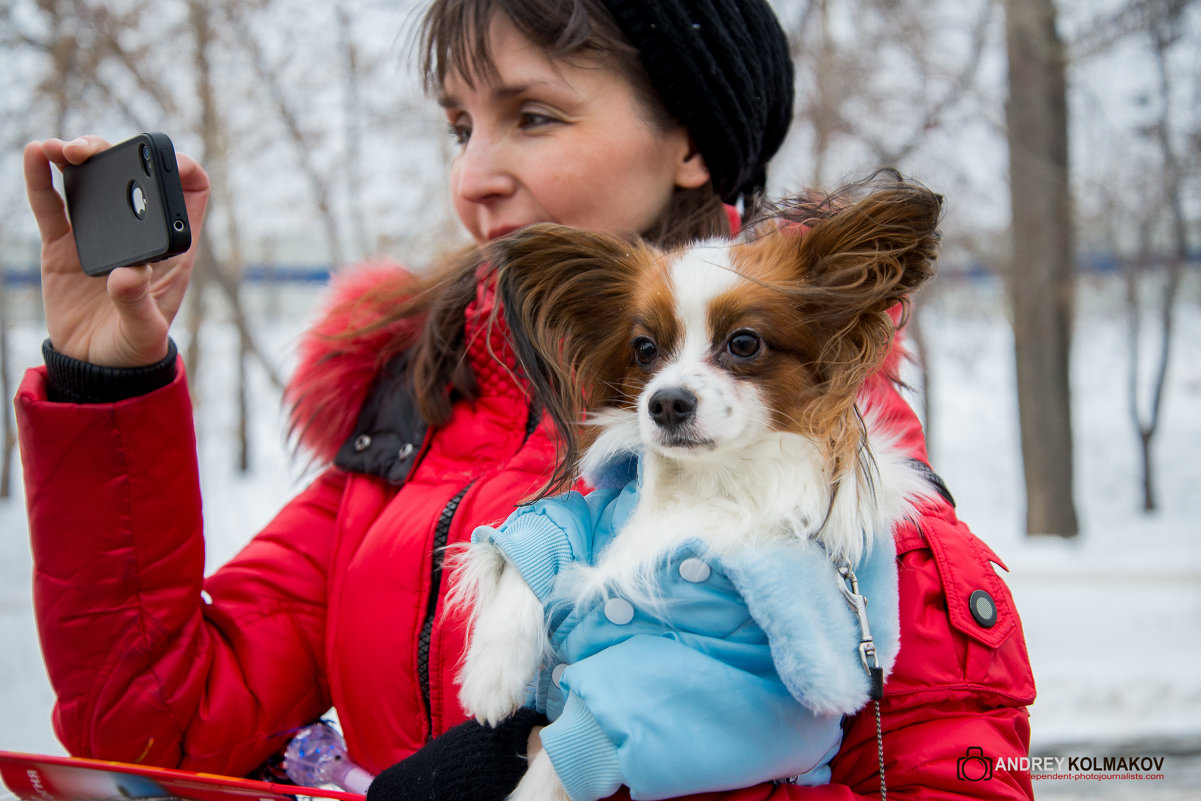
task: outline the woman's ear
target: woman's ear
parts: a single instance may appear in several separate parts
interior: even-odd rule
[[[709,171],[700,152],[685,129],[681,126],[679,132],[682,136],[683,140],[676,163],[675,185],[682,189],[694,189],[705,185],[710,179]]]

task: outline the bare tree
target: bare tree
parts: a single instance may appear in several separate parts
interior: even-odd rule
[[[916,102],[913,117],[888,126],[858,126],[856,133],[880,165],[902,165],[927,141],[931,132],[949,125],[955,111],[980,97],[978,78],[993,17],[992,3],[982,3],[966,31],[970,44],[963,62],[947,65],[932,63],[931,56],[938,48],[929,46],[935,29],[942,24],[927,13],[912,14],[906,18],[904,35],[898,37],[895,46],[914,67]],[[920,298],[914,298],[907,333],[912,344],[921,381],[920,403],[928,451],[935,440],[936,411],[933,401],[936,377],[932,364],[933,354],[922,324],[922,304]],[[889,19],[893,0],[876,0],[875,12],[880,19]]]
[[[10,380],[10,350],[8,336],[8,283],[7,264],[2,247],[0,249],[0,393],[5,400],[14,397]],[[11,475],[13,454],[16,439],[11,410],[7,401],[4,406],[2,428],[2,454],[0,464],[0,498],[9,498],[11,489]],[[4,238],[0,236],[0,244]]]
[[[1189,250],[1188,235],[1184,209],[1184,171],[1173,142],[1171,78],[1167,63],[1169,50],[1179,39],[1180,15],[1186,3],[1175,0],[1160,3],[1169,13],[1150,17],[1148,27],[1156,68],[1159,111],[1158,118],[1148,131],[1157,148],[1161,162],[1160,192],[1155,193],[1158,201],[1140,223],[1138,256],[1126,269],[1131,352],[1128,395],[1131,418],[1138,436],[1140,449],[1143,509],[1151,512],[1157,507],[1152,443],[1159,427],[1164,391],[1173,342],[1174,310]],[[1155,363],[1148,407],[1144,412],[1139,401],[1140,353],[1140,311],[1142,303],[1138,291],[1138,274],[1154,263],[1150,215],[1165,216],[1168,222],[1167,252],[1162,291],[1158,301],[1157,340],[1158,359]]]
[[[836,62],[838,58],[830,29],[830,12],[828,0],[814,0],[809,6],[810,12],[803,18],[807,23],[815,17],[817,30],[817,46],[814,50],[814,90],[811,102],[804,112],[811,122],[813,130],[813,141],[814,181],[819,187],[828,181],[826,173],[831,142],[839,132],[845,132],[849,127],[845,121],[839,100],[845,96],[838,84],[838,78],[847,74],[848,70]]]
[[[1026,491],[1026,533],[1072,537],[1079,533],[1073,493],[1073,450],[1070,384],[1070,354],[1074,285],[1074,247],[1071,191],[1069,181],[1068,132],[1065,50],[1056,28],[1056,10],[1053,0],[1005,0],[1009,95],[1006,110],[1009,147],[1012,242],[1011,283],[1020,433]]]
[[[327,251],[332,265],[342,264],[346,256],[334,204],[335,185],[331,174],[320,165],[319,159],[322,149],[316,135],[305,126],[302,117],[303,104],[295,95],[291,87],[283,78],[283,70],[270,63],[260,42],[252,36],[249,26],[238,23],[238,3],[228,5],[233,23],[231,27],[252,64],[255,74],[266,93],[274,113],[282,124],[295,153],[296,166],[307,183],[325,234]]]
[[[981,67],[987,54],[996,16],[990,0],[961,5],[953,22],[926,3],[909,0],[809,0],[802,4],[780,9],[800,78],[794,129],[809,144],[810,180],[819,186],[846,173],[847,153],[852,154],[860,175],[888,165],[912,173],[911,165],[921,161],[938,135],[960,130],[964,117],[982,117],[979,108],[991,102],[981,79]],[[920,326],[920,304],[915,304],[908,329],[909,341],[915,348],[921,381],[920,399],[929,444],[936,414],[932,401],[931,353]]]
[[[210,12],[206,5],[198,0],[189,0],[187,7],[188,15],[188,28],[193,40],[193,63],[195,86],[200,106],[199,131],[202,144],[202,158],[207,162],[211,155],[219,149],[217,141],[219,121],[211,76],[210,53],[214,36]],[[209,228],[201,228],[201,238],[189,283],[187,298],[187,323],[188,343],[184,357],[189,373],[189,387],[195,405],[197,401],[201,378],[201,331],[208,313],[206,288],[210,277],[218,269],[208,233]]]
[[[920,392],[921,414],[928,452],[932,451],[937,423],[932,399],[934,392],[936,373],[931,364],[933,353],[923,325],[921,310],[923,305],[920,298],[913,299],[909,324],[905,330],[912,345],[921,381]]]
[[[149,4],[145,2],[124,3],[115,8],[103,3],[65,2],[61,0],[38,0],[36,6],[47,24],[36,31],[27,29],[19,16],[11,13],[6,16],[15,42],[44,55],[50,64],[37,88],[38,94],[50,101],[52,131],[64,134],[75,121],[87,118],[94,109],[114,109],[125,118],[140,122],[146,118],[138,98],[148,98],[151,104],[167,113],[176,111],[173,95],[158,80],[147,54],[152,45],[145,42],[132,43],[124,33],[139,26],[139,21],[145,18]]]
[[[338,47],[344,59],[343,95],[345,140],[343,162],[345,170],[348,220],[352,234],[350,238],[352,258],[360,259],[367,255],[369,248],[363,197],[363,187],[361,161],[363,139],[360,88],[362,80],[359,52],[353,35],[352,18],[344,2],[339,2],[335,9],[338,31]]]
[[[202,229],[201,246],[193,276],[201,280],[192,289],[194,313],[191,320],[193,335],[188,354],[194,361],[199,359],[199,328],[204,319],[203,290],[211,280],[228,298],[239,340],[235,388],[238,417],[238,469],[244,472],[250,468],[249,408],[246,361],[252,355],[258,355],[271,381],[278,387],[282,387],[281,381],[268,361],[262,358],[253,338],[241,299],[241,276],[244,270],[241,230],[230,179],[230,156],[225,123],[218,110],[210,54],[215,44],[214,13],[211,4],[196,0],[189,0],[189,23],[195,39],[195,57],[197,92],[201,102],[201,132],[205,156],[214,186],[212,214],[223,216],[225,236],[225,264],[217,258],[210,227]],[[195,372],[197,367],[193,361],[190,368]]]

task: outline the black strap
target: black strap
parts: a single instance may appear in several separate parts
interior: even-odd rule
[[[955,501],[947,486],[941,477],[925,462],[919,459],[914,458],[909,461],[926,479],[935,489],[941,497],[949,503],[952,507],[956,506]]]

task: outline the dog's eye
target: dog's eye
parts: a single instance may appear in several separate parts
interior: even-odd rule
[[[761,338],[753,331],[742,330],[734,333],[730,338],[727,344],[727,349],[733,356],[744,359],[752,357],[758,353],[761,347]]]
[[[633,342],[633,347],[635,359],[640,365],[645,366],[649,365],[657,358],[658,352],[658,348],[655,342],[647,337],[638,337]]]

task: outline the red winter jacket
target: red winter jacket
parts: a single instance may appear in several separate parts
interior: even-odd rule
[[[299,406],[301,436],[320,457],[345,466],[330,466],[229,563],[205,579],[199,490],[190,402],[182,369],[173,383],[147,395],[111,404],[82,406],[47,401],[44,369],[27,372],[16,401],[35,564],[35,607],[45,660],[57,698],[53,723],[71,754],[239,775],[249,772],[282,747],[291,731],[336,706],[353,759],[375,773],[463,719],[453,679],[464,644],[462,620],[440,614],[446,586],[436,549],[466,539],[477,524],[500,521],[543,480],[555,456],[548,425],[531,419],[524,392],[488,352],[504,352],[503,340],[483,334],[488,299],[480,297],[469,311],[467,330],[481,397],[457,405],[449,425],[427,432],[408,407],[401,373],[382,369],[377,354],[386,331],[351,341],[310,336],[289,395]],[[949,502],[927,507],[919,524],[897,532],[902,648],[881,704],[886,777],[892,797],[1029,798],[1030,776],[999,771],[984,779],[972,748],[991,759],[1027,755],[1033,682],[1019,621],[1009,593],[993,568],[1000,561],[958,521]],[[821,789],[765,784],[720,798],[827,799],[879,794],[875,712],[870,707],[848,723],[842,750],[832,764],[834,783]],[[868,404],[895,417],[915,457],[926,458],[920,424],[890,383],[879,377],[868,389]],[[983,627],[971,614],[968,599],[982,589],[996,602],[996,623]],[[367,270],[341,292],[355,296],[383,276]],[[317,330],[336,331],[346,320],[330,316]]]

